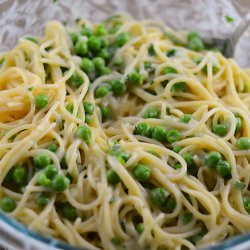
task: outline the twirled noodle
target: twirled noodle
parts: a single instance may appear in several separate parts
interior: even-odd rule
[[[239,68],[234,60],[225,58],[219,52],[205,51],[196,52],[187,48],[188,39],[186,33],[176,33],[161,23],[149,20],[137,21],[126,15],[121,14],[104,20],[102,28],[86,20],[79,20],[74,31],[55,21],[49,22],[45,30],[45,36],[35,40],[22,38],[14,49],[1,55],[3,64],[0,71],[0,183],[1,208],[29,228],[43,234],[89,249],[189,249],[219,242],[227,238],[250,230],[250,203],[248,186],[250,181],[249,148],[237,148],[239,137],[250,137],[250,125],[249,71]],[[96,65],[95,72],[87,72],[81,64],[81,51],[77,50],[73,35],[90,46],[88,33],[98,29],[111,29],[101,35],[102,42],[108,41],[108,52],[111,57],[105,61],[112,71],[100,74]],[[40,155],[47,155],[60,176],[66,176],[72,180],[66,189],[56,192],[53,187],[38,181],[43,169],[37,169],[35,158]],[[230,167],[230,171],[226,177],[217,167],[207,163],[210,151],[217,151]],[[98,88],[108,85],[118,79],[129,90],[119,95],[114,90],[99,97],[96,93]],[[150,174],[145,182],[135,172],[136,164],[142,164]],[[171,141],[163,136],[173,129],[179,133],[180,138]],[[92,132],[89,141],[78,130],[82,126]],[[36,96],[46,95],[48,102],[40,108]],[[130,38],[117,45],[118,35],[128,33]],[[9,212],[4,200],[7,196],[15,204]],[[150,127],[149,134],[137,130],[141,123]],[[80,86],[71,84],[73,75],[83,80]],[[132,71],[144,81],[133,85]],[[108,177],[110,169],[118,180],[112,184]],[[17,168],[26,173],[25,181],[20,181]],[[95,106],[89,114],[84,105],[87,101]],[[220,123],[226,133],[217,132],[213,129]],[[83,56],[92,58],[99,55],[94,50]],[[152,189],[164,192],[165,198],[158,193],[153,198]],[[104,108],[109,108],[113,115],[105,117]],[[39,203],[41,193],[47,199],[44,205]],[[155,128],[163,129],[163,134],[154,135]],[[87,27],[87,31],[71,34],[72,42],[69,32],[82,30]],[[184,114],[190,115],[187,121],[181,120]],[[48,147],[52,142],[56,149],[52,150]],[[192,165],[185,157],[189,153]],[[65,203],[71,209],[64,212]],[[150,108],[154,115],[146,115]],[[171,200],[171,209],[166,205]],[[174,90],[179,83],[181,89]]]

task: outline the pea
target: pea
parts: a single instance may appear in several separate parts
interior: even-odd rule
[[[92,73],[95,69],[94,63],[89,59],[87,58],[83,58],[81,61],[80,66],[81,70],[87,73],[87,74]]]
[[[165,189],[161,188],[157,187],[159,188],[155,188],[150,191],[149,196],[152,203],[153,204],[158,207],[161,208],[164,204],[166,201],[168,194],[168,193]]]
[[[138,85],[142,85],[144,80],[142,75],[139,74],[137,70],[133,70],[128,76],[128,82],[132,84]]]
[[[174,198],[170,197],[169,196],[163,206],[163,208],[164,212],[168,213],[172,213],[176,206],[176,200]]]
[[[120,182],[120,178],[117,174],[113,169],[109,169],[107,172],[107,179],[109,183],[114,185]]]
[[[40,208],[44,208],[49,202],[49,200],[50,200],[48,196],[44,194],[42,194],[38,197],[37,202],[37,203]]]
[[[225,136],[227,133],[227,129],[226,125],[222,124],[218,124],[216,125],[212,128],[212,132],[217,135],[221,137]]]
[[[85,117],[85,123],[90,124],[92,120],[92,115],[86,114]]]
[[[242,128],[243,124],[242,119],[239,117],[234,118],[236,119],[236,126],[235,133],[239,132]]]
[[[103,36],[107,34],[107,31],[104,25],[102,24],[101,24],[97,26],[95,31],[95,35],[98,36]]]
[[[245,209],[249,214],[250,210],[250,197],[246,196],[244,196],[243,199],[243,204]]]
[[[179,153],[182,149],[182,147],[177,145],[178,146],[174,146],[172,150],[176,153]]]
[[[96,88],[95,92],[95,96],[96,98],[100,98],[105,96],[109,93],[111,89],[109,85],[105,85],[103,84]]]
[[[69,103],[66,107],[66,109],[71,115],[73,113],[74,107],[73,103]]]
[[[47,106],[49,99],[47,95],[45,94],[40,94],[36,96],[35,99],[35,104],[37,108],[41,109]]]
[[[215,151],[212,151],[208,153],[205,158],[205,162],[208,167],[213,168],[215,169],[217,164],[221,159],[222,161],[222,156],[219,152]]]
[[[144,224],[143,223],[139,223],[138,225],[137,223],[136,230],[138,233],[138,234],[142,234],[144,230]]]
[[[23,184],[27,181],[28,173],[27,168],[23,166],[18,166],[14,168],[13,175],[13,179],[15,183],[19,184]]]
[[[60,163],[61,168],[63,169],[67,169],[68,167],[67,160],[66,159],[66,155],[64,155],[61,160]]]
[[[115,95],[121,95],[125,93],[127,89],[127,85],[119,80],[117,79],[111,81],[112,90]]]
[[[189,174],[194,175],[196,175],[198,171],[195,163],[193,159],[193,155],[189,153],[187,153],[182,156],[185,161],[186,161],[187,165],[187,169]]]
[[[78,127],[76,132],[76,136],[82,139],[82,140],[86,142],[86,144],[90,144],[91,136],[91,130],[86,125],[82,125]]]
[[[63,217],[69,220],[74,221],[77,217],[77,213],[76,208],[71,205],[72,204],[66,203],[62,205],[61,212]]]
[[[151,135],[153,139],[157,140],[161,142],[166,142],[166,139],[167,131],[164,127],[160,126],[157,126],[153,128],[152,131],[152,135]]]
[[[121,164],[125,164],[128,160],[130,158],[130,154],[126,152],[122,151],[121,151],[117,154],[117,158],[118,160]]]
[[[74,45],[76,44],[80,36],[78,32],[71,32],[70,35],[72,42]]]
[[[187,84],[184,82],[179,82],[174,84],[173,84],[171,88],[171,91],[176,92],[185,92],[187,89]]]
[[[133,172],[133,173],[135,177],[138,181],[143,182],[147,180],[150,176],[151,172],[151,169],[147,166],[142,164],[138,164],[134,167]]]
[[[150,118],[154,118],[158,119],[160,116],[160,110],[158,108],[154,107],[149,107],[144,113],[143,117],[147,119]]]
[[[119,237],[113,237],[111,240],[112,244],[116,246],[122,246],[123,242],[122,241]]]
[[[177,70],[175,68],[171,67],[167,66],[169,67],[165,67],[163,70],[163,74],[176,74],[177,72]]]
[[[192,115],[188,114],[185,114],[180,117],[180,121],[184,123],[189,123],[192,118]]]
[[[108,67],[103,67],[99,70],[99,74],[102,75],[107,75],[111,73],[111,69]]]
[[[193,217],[192,213],[185,213],[183,217],[183,224],[187,224],[191,221]]]
[[[46,177],[50,179],[51,179],[58,174],[58,169],[55,165],[51,164],[49,165],[47,165],[44,172],[45,172]]]
[[[139,123],[137,126],[136,124],[135,130],[135,134],[140,135],[147,137],[149,137],[150,133],[150,128],[151,128],[149,124],[143,122]]]
[[[177,51],[176,49],[172,49],[168,51],[166,55],[168,56],[166,57],[174,57],[176,55]]]
[[[102,39],[99,39],[101,38],[95,36],[91,36],[88,41],[88,45],[89,49],[93,52],[96,52],[100,51],[100,50],[102,46]]]
[[[82,56],[86,56],[88,54],[88,50],[89,51],[87,42],[82,40],[78,40],[75,45],[75,51],[77,55]]]
[[[198,33],[194,32],[190,32],[187,37],[188,47],[190,49],[199,52],[197,51],[202,51],[204,49],[204,45]]]
[[[181,136],[179,132],[179,131],[172,129],[174,130],[171,130],[167,131],[166,138],[169,143],[172,143],[180,140]]]
[[[183,168],[181,167],[183,166],[179,163],[176,164],[172,167],[176,170]]]
[[[220,176],[224,178],[229,179],[231,178],[231,166],[227,161],[221,160],[217,163],[216,168],[216,170]]]
[[[92,61],[93,62],[96,69],[98,70],[102,69],[105,65],[105,60],[103,58],[99,57],[95,57]]]
[[[150,45],[149,43],[148,50],[148,54],[151,56],[155,56],[156,54],[154,47],[155,46],[151,43]]]
[[[74,72],[66,82],[68,84],[72,87],[77,88],[78,88],[84,83],[84,79],[79,75],[78,76],[77,72]]]
[[[43,186],[43,187],[47,187],[51,185],[51,180],[44,174],[46,173],[39,173],[37,177],[37,184]]]
[[[236,144],[237,149],[242,150],[249,150],[250,148],[250,139],[246,137],[242,137],[240,138],[239,138]]]
[[[55,153],[58,149],[58,146],[54,143],[50,143],[52,144],[49,144],[46,148],[50,151]]]
[[[6,198],[2,198],[0,201],[0,209],[5,212],[8,213],[12,212],[16,207],[16,202],[14,201],[15,200],[9,197],[4,197]]]
[[[70,180],[66,177],[61,175],[57,175],[53,178],[52,183],[52,187],[54,191],[58,192],[62,192],[68,188],[70,184]]]
[[[127,43],[130,39],[130,35],[128,33],[124,32],[120,33],[119,33],[116,38],[115,40],[115,44],[117,47],[121,47]]]
[[[105,121],[111,117],[111,111],[109,107],[103,104],[102,104],[98,107],[100,107],[100,109],[102,117],[102,121]]]
[[[90,102],[85,102],[83,103],[85,114],[89,114],[89,115],[93,114],[94,110],[94,104],[93,104]]]
[[[102,58],[106,61],[109,61],[112,55],[109,49],[105,48],[103,48],[103,50],[102,48],[98,54],[98,56]]]
[[[93,35],[93,33],[92,29],[86,26],[84,26],[84,28],[83,26],[80,32],[80,33],[82,36],[86,36],[89,37]]]
[[[51,159],[47,154],[41,153],[42,154],[37,154],[34,158],[34,163],[36,168],[41,169],[45,167],[50,164],[52,160]]]

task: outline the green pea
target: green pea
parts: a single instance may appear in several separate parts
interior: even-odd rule
[[[64,155],[61,160],[60,163],[61,168],[63,169],[67,169],[68,167],[67,160],[66,159],[66,155]]]
[[[174,146],[172,150],[176,153],[179,153],[182,149],[182,147],[177,145],[178,146]]]
[[[180,140],[181,136],[179,131],[172,129],[174,130],[171,130],[167,131],[166,136],[167,141],[170,143],[172,143]]]
[[[204,49],[204,45],[198,33],[194,32],[190,32],[187,37],[187,41],[188,43],[187,45],[189,49],[193,50],[199,52],[197,51],[202,51]]]
[[[27,36],[26,38],[25,36],[25,39],[30,41],[34,43],[38,43],[38,42],[36,38],[31,36]]]
[[[103,104],[102,103],[99,107],[101,112],[102,117],[102,121],[105,121],[111,117],[111,111],[109,107]]]
[[[103,36],[107,34],[107,31],[104,25],[102,24],[101,24],[97,26],[95,31],[95,35],[98,36]]]
[[[86,36],[89,37],[93,35],[93,32],[91,28],[84,26],[84,28],[83,26],[80,32],[80,33],[82,36]]]
[[[172,167],[176,170],[183,168],[181,167],[183,166],[179,163],[176,164]]]
[[[108,67],[103,67],[99,69],[99,74],[102,75],[107,75],[111,73],[111,69]]]
[[[87,42],[82,40],[78,40],[75,45],[75,51],[77,55],[82,56],[86,56],[88,54],[88,50],[89,51]]]
[[[72,42],[74,45],[76,44],[80,36],[81,35],[77,32],[71,32],[70,35]]]
[[[84,125],[82,125],[78,127],[76,132],[76,136],[80,138],[84,141],[87,143],[85,144],[90,144],[91,136],[91,131],[88,126]]]
[[[35,99],[35,104],[37,108],[41,109],[47,106],[49,99],[49,97],[45,94],[40,94],[36,96]]]
[[[243,196],[243,204],[245,209],[249,214],[250,212],[250,197],[246,196]]]
[[[109,183],[114,185],[120,182],[120,178],[117,174],[113,169],[109,169],[107,172],[107,179]]]
[[[216,125],[212,128],[212,132],[217,135],[221,137],[225,136],[227,133],[227,126],[223,124],[218,124]]]
[[[105,68],[105,60],[103,58],[99,57],[95,57],[92,61],[93,62],[96,69],[99,70],[103,68],[104,66]]]
[[[121,239],[117,237],[113,237],[111,240],[112,244],[116,246],[122,246],[122,242],[123,243]]]
[[[40,208],[44,208],[49,202],[49,200],[50,200],[48,196],[42,193],[38,198],[37,201],[37,203]]]
[[[165,189],[161,188],[155,188],[151,190],[149,194],[150,199],[152,203],[153,204],[158,207],[161,208],[165,203],[168,196],[168,192]]]
[[[74,72],[66,82],[68,84],[72,87],[77,88],[78,88],[84,83],[84,79],[79,75],[78,76],[77,72]]]
[[[115,95],[121,95],[125,93],[127,89],[127,85],[119,80],[117,79],[115,79],[111,81],[112,90]]]
[[[243,124],[242,119],[239,117],[234,118],[236,119],[236,126],[235,133],[239,132],[242,128]]]
[[[9,197],[4,197],[6,198],[2,198],[0,201],[0,209],[5,212],[8,213],[12,212],[16,207],[16,202],[14,201],[15,200]]]
[[[150,45],[149,43],[148,50],[148,54],[151,56],[155,56],[156,54],[154,47],[155,46],[151,43]]]
[[[130,39],[130,35],[128,33],[124,32],[120,33],[119,33],[116,38],[115,40],[115,44],[117,47],[121,47],[127,43]]]
[[[128,82],[132,84],[138,85],[142,85],[144,80],[142,75],[139,74],[137,70],[133,70],[128,76]]]
[[[70,180],[66,177],[61,175],[57,175],[53,178],[52,182],[52,186],[51,184],[53,190],[57,192],[62,192],[68,188],[70,184]]]
[[[191,221],[193,217],[192,213],[185,213],[183,217],[183,224],[187,224]]]
[[[187,169],[189,174],[194,175],[196,175],[198,171],[195,163],[193,159],[193,155],[189,153],[184,153],[186,154],[182,155],[183,159],[186,161],[187,165]]]
[[[46,147],[49,151],[50,151],[55,153],[58,149],[58,148],[57,144],[53,143],[52,143],[50,144]]]
[[[95,96],[96,98],[100,98],[105,96],[109,93],[111,89],[109,85],[107,85],[103,84],[96,88],[95,92]]]
[[[92,120],[93,120],[92,115],[86,114],[85,117],[85,123],[90,124]]]
[[[250,139],[246,137],[242,137],[240,138],[239,138],[236,144],[237,149],[242,150],[249,150],[250,148]]]
[[[175,68],[167,66],[168,67],[163,68],[163,74],[176,74],[177,72],[177,70]]]
[[[73,113],[74,107],[73,103],[69,103],[66,107],[66,109],[71,115]]]
[[[90,102],[85,102],[83,103],[85,114],[91,114],[89,115],[93,114],[94,110],[94,104],[93,104]]]
[[[47,154],[42,153],[40,154],[35,155],[34,159],[34,163],[36,168],[40,169],[44,168],[51,163],[52,160],[51,159]]]
[[[187,89],[187,84],[184,82],[179,82],[174,84],[173,84],[171,88],[171,91],[176,92],[185,92]]]
[[[137,135],[141,135],[147,137],[149,137],[150,133],[150,128],[151,128],[149,124],[142,122],[138,124],[137,124],[135,128],[135,134]]]
[[[55,165],[51,164],[49,165],[47,165],[44,171],[44,172],[47,178],[48,177],[50,179],[51,179],[58,174],[58,169]]]
[[[149,107],[144,113],[143,117],[147,119],[150,118],[154,118],[158,119],[160,116],[160,110],[158,108],[154,107]]]
[[[151,169],[147,166],[142,164],[138,164],[134,167],[133,172],[133,173],[135,177],[138,181],[143,182],[147,180],[148,179],[149,179],[151,173]]]
[[[153,73],[155,71],[154,67],[153,67],[151,62],[147,61],[144,62],[144,67],[149,73]]]
[[[188,114],[185,114],[180,117],[180,121],[184,123],[189,123],[192,118],[192,115]]]
[[[166,55],[168,56],[166,57],[174,57],[176,55],[177,51],[176,49],[172,49],[168,51]]]
[[[102,46],[102,39],[98,37],[94,36],[91,36],[88,41],[88,46],[91,51],[94,52],[100,51],[100,50]]]
[[[47,187],[51,185],[51,180],[44,174],[46,173],[39,173],[37,177],[37,184],[42,186]]]
[[[77,217],[77,213],[76,208],[71,205],[72,204],[66,203],[62,205],[61,212],[63,217],[69,220],[74,221]]]
[[[105,48],[103,48],[103,50],[102,48],[98,54],[98,56],[102,58],[107,61],[109,61],[112,55],[109,49]]]
[[[174,210],[176,206],[176,200],[174,198],[170,197],[169,196],[166,200],[165,204],[164,202],[163,208],[164,212],[168,213],[172,213]]]
[[[125,164],[128,160],[130,158],[130,154],[126,152],[122,151],[121,151],[117,154],[117,158],[118,160],[121,164]]]
[[[216,170],[220,176],[226,179],[230,179],[231,177],[231,165],[226,161],[222,160],[218,162],[216,166]]]
[[[87,58],[83,58],[81,61],[80,66],[81,70],[87,73],[87,74],[92,73],[95,69],[94,63],[89,59]]]
[[[144,224],[142,223],[140,223],[136,225],[136,231],[139,233],[137,234],[142,234],[144,230]]]
[[[23,184],[27,181],[28,173],[27,168],[23,166],[18,166],[14,168],[13,175],[13,179],[15,183],[19,184]]]
[[[208,153],[205,158],[205,162],[208,167],[213,168],[215,169],[217,164],[221,159],[222,161],[222,156],[219,152],[215,151],[212,151]]]
[[[152,131],[152,135],[151,135],[153,139],[157,140],[161,142],[166,142],[166,139],[167,131],[164,127],[160,126],[157,126],[153,128]]]

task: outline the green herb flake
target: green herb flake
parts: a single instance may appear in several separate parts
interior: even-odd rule
[[[230,23],[234,22],[234,18],[231,17],[227,15],[226,14],[225,19],[228,23]]]

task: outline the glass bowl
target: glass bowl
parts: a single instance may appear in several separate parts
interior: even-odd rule
[[[0,51],[4,51],[14,47],[19,37],[26,35],[41,35],[46,24],[49,20],[53,19],[73,25],[77,17],[81,17],[96,22],[104,20],[107,16],[112,15],[118,12],[126,12],[138,19],[143,19],[148,18],[160,20],[176,30],[191,30],[200,32],[203,37],[211,37],[224,38],[229,36],[245,14],[250,10],[250,0],[204,0],[200,1],[194,0],[112,0],[38,0],[0,0]],[[35,232],[30,230],[21,224],[0,212],[0,249],[16,249],[31,250],[54,249],[77,250],[82,249],[67,244],[59,240],[43,236]],[[250,233],[231,238],[219,244],[205,248],[207,250],[227,250],[231,249],[244,250],[250,249]],[[240,40],[236,48],[234,57],[242,67],[250,67],[250,54],[244,52],[249,50],[249,29]],[[225,16],[229,16],[235,18],[231,24],[227,22]]]

